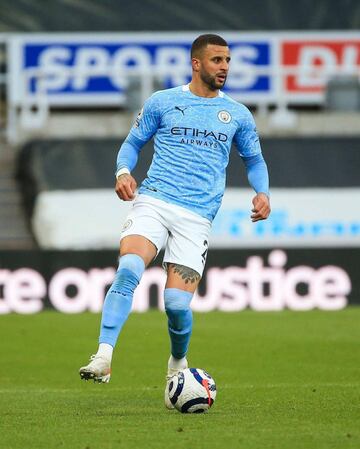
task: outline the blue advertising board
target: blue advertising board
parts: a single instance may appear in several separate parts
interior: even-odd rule
[[[190,50],[192,41],[197,36],[192,33],[185,33],[180,37],[174,34],[165,33],[157,35],[146,33],[142,34],[106,34],[86,35],[82,34],[52,35],[18,35],[12,41],[11,46],[12,98],[15,102],[25,95],[29,97],[36,95],[40,89],[47,94],[49,104],[57,105],[108,105],[124,103],[129,76],[136,74],[141,77],[161,80],[161,85],[166,88],[188,83],[191,76]],[[253,97],[270,98],[274,92],[274,84],[270,69],[267,73],[263,70],[274,64],[274,44],[270,36],[233,33],[224,33],[231,51],[231,70],[224,91],[237,100],[248,100]],[[262,68],[261,74],[255,69]]]

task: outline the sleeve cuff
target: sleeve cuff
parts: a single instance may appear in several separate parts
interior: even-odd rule
[[[124,167],[122,168],[121,168],[117,171],[115,176],[116,176],[117,180],[121,175],[126,174],[130,174],[130,172],[128,168]]]

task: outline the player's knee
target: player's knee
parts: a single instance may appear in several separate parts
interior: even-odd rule
[[[169,323],[172,329],[176,331],[181,331],[190,327],[192,322],[192,313],[190,308],[190,304],[193,294],[179,289],[171,288],[165,289],[164,296],[165,310],[169,319]]]
[[[111,293],[123,295],[124,296],[129,294],[132,295],[135,289],[139,283],[143,273],[145,269],[145,264],[143,260],[140,256],[133,254],[126,254],[120,258],[118,269],[116,273],[114,281],[111,287]]]

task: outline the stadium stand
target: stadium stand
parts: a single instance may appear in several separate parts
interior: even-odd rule
[[[16,170],[16,161],[14,158],[14,149],[8,145],[0,137],[0,209],[1,213],[0,228],[0,249],[29,249],[35,246],[28,223],[23,206],[22,198],[19,191],[19,185],[16,181],[15,176]]]
[[[232,30],[236,31],[253,30],[320,30],[359,29],[360,7],[358,0],[343,0],[340,7],[329,7],[329,0],[292,2],[287,0],[246,2],[240,2],[236,0],[226,0],[220,1],[208,0],[205,7],[203,1],[183,0],[179,2],[164,2],[160,0],[143,0],[136,2],[127,2],[125,9],[122,2],[88,0],[84,2],[71,2],[64,0],[51,0],[51,8],[43,8],[42,3],[19,0],[15,0],[10,5],[2,0],[0,23],[0,31],[25,31],[36,32],[47,31],[68,32],[89,31],[94,32],[107,31],[136,31],[182,31],[205,30]]]

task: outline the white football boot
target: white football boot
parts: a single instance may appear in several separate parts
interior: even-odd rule
[[[80,368],[79,372],[81,379],[87,380],[91,379],[95,382],[104,383],[109,383],[111,375],[111,365],[110,361],[106,358],[101,356],[95,355],[90,356],[90,363],[87,365]]]
[[[171,381],[171,378],[177,374],[180,371],[188,368],[188,363],[186,358],[183,359],[177,368],[170,367],[172,357],[171,355],[168,364],[168,371],[166,377],[166,385],[164,395],[164,399],[165,407],[170,410],[175,408],[174,407],[170,400],[168,393],[168,388]]]

